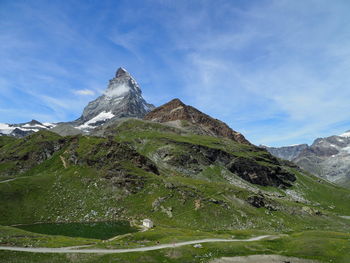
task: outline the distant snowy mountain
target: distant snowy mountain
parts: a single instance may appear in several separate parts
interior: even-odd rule
[[[18,137],[23,137],[27,135],[31,134],[40,130],[45,130],[50,129],[56,126],[56,124],[50,123],[42,123],[38,121],[34,120],[31,121],[26,123],[14,124],[12,124],[0,123],[0,135],[6,135]]]
[[[119,68],[116,73],[115,77],[109,81],[109,84],[103,95],[92,101],[85,107],[80,118],[71,122],[64,122],[55,124],[51,123],[40,123],[39,121],[33,120],[27,123],[15,124],[10,124],[0,123],[0,135],[6,135],[18,137],[23,137],[43,129],[50,129],[55,132],[62,135],[73,135],[81,133],[88,133],[97,127],[107,123],[118,119],[127,117],[142,118],[150,111],[155,108],[154,105],[147,103],[142,96],[142,92],[139,86],[133,77],[123,68]]]
[[[316,139],[311,146],[305,145],[305,144],[296,146],[286,147],[279,147],[275,148],[269,147],[265,147],[269,152],[277,157],[293,161],[297,165],[313,174],[339,184],[350,187],[350,130],[340,135],[328,136],[330,137]]]
[[[312,145],[300,153],[293,161],[302,168],[310,172],[333,182],[337,182],[341,184],[350,184],[350,132],[348,132],[337,136],[332,136],[324,138],[320,138],[315,140]]]

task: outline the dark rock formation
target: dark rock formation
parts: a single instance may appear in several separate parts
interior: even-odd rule
[[[60,138],[62,137],[50,138],[46,137],[46,134],[39,133],[35,133],[24,138],[15,145],[13,149],[0,149],[0,164],[7,164],[10,168],[5,171],[7,172],[2,172],[1,176],[8,176],[17,175],[27,171],[36,166],[51,158],[55,153],[63,148],[69,140],[68,138]]]
[[[114,186],[120,189],[124,189],[128,193],[135,193],[143,188],[145,182],[142,176],[136,174],[129,170],[125,165],[129,163],[132,167],[136,167],[148,172],[159,174],[159,172],[155,164],[146,157],[135,151],[131,146],[126,143],[120,143],[110,140],[108,140],[94,145],[91,149],[87,149],[83,154],[76,152],[79,144],[75,142],[71,143],[71,144],[62,156],[68,161],[68,165],[76,165],[93,167],[98,170],[100,174]]]
[[[251,183],[265,186],[290,187],[296,179],[294,174],[290,173],[281,167],[279,160],[266,153],[266,158],[257,157],[256,159],[240,157],[235,156],[227,152],[220,149],[215,149],[200,145],[196,145],[188,143],[181,143],[177,142],[177,147],[181,147],[181,154],[179,154],[177,150],[173,151],[171,147],[159,149],[156,154],[164,163],[166,163],[174,169],[190,176],[200,173],[205,167],[212,165],[218,165],[226,167],[231,172]],[[264,161],[264,165],[258,162]]]
[[[110,140],[97,144],[89,151],[84,154],[84,156],[78,156],[79,160],[76,162],[81,165],[87,164],[86,165],[95,167],[99,169],[105,169],[108,173],[112,173],[116,170],[120,170],[123,162],[131,162],[135,166],[144,170],[152,173],[159,174],[157,167],[146,157],[140,154],[136,151],[129,145],[126,143],[121,143],[111,140]]]
[[[296,180],[295,176],[285,170],[279,166],[260,165],[257,161],[246,158],[240,157],[235,159],[229,164],[228,169],[232,172],[238,175],[247,181],[252,183],[261,185],[266,186],[275,186],[285,188],[283,187],[288,187],[292,186],[292,182]]]

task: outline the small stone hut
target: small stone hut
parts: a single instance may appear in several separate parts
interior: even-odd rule
[[[153,226],[153,221],[149,219],[144,219],[142,222],[143,226],[147,227],[148,228],[152,228]]]

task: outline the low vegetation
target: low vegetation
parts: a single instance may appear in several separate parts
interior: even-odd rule
[[[0,224],[0,244],[8,246],[28,246],[51,247],[86,245],[101,248],[128,248],[206,238],[243,238],[266,234],[275,235],[279,238],[249,243],[207,243],[200,249],[192,246],[139,253],[107,255],[61,255],[0,251],[0,261],[9,262],[121,262],[208,262],[212,259],[223,256],[258,254],[277,254],[315,259],[326,262],[348,262],[350,220],[343,216],[350,216],[350,191],[305,173],[290,163],[276,159],[262,149],[251,145],[241,144],[227,139],[191,134],[181,129],[139,120],[129,120],[108,128],[106,137],[78,136],[62,137],[46,131],[36,133],[22,139],[1,139],[0,144]],[[137,228],[144,218],[151,218],[156,228],[145,232],[119,233],[105,229],[104,236],[80,234],[71,227],[87,223],[126,221]],[[244,165],[253,164],[275,173],[276,181],[256,182],[231,167],[242,159]],[[67,232],[50,232],[49,227],[62,225],[67,223]],[[38,231],[36,223],[51,223]],[[113,236],[118,236],[109,241],[103,240]],[[289,178],[279,178],[280,173]],[[32,225],[13,227],[18,224]]]

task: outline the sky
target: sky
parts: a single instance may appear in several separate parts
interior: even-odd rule
[[[0,0],[0,122],[9,123],[25,122],[34,119],[44,122],[70,121],[79,117],[85,105],[103,93],[118,67],[123,66],[137,80],[147,101],[159,106],[175,97],[226,123],[232,128],[244,134],[252,143],[276,146],[310,143],[317,138],[342,133],[350,129],[350,0],[304,0],[175,0],[80,0],[51,1],[29,0]]]

